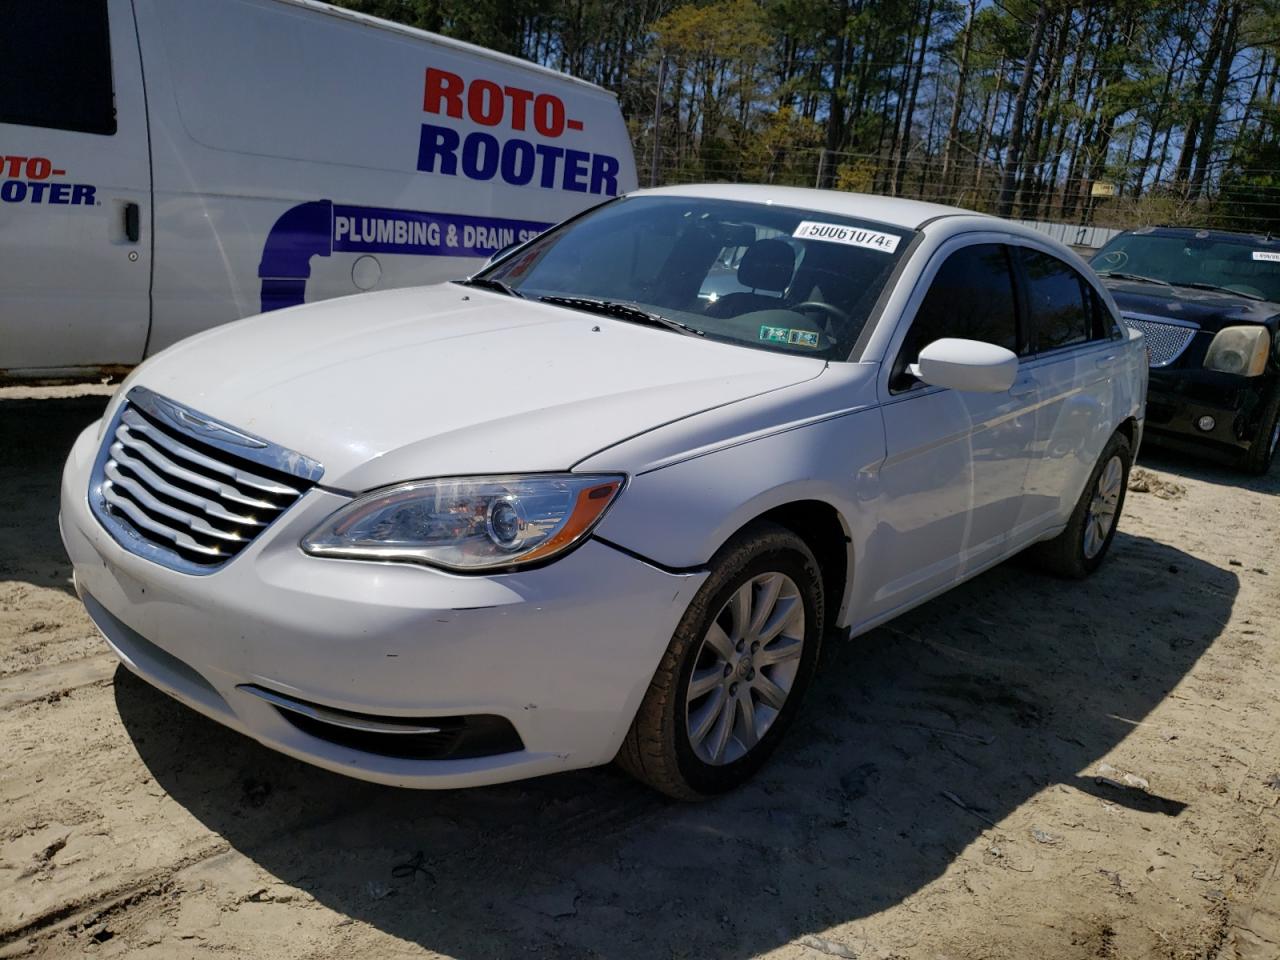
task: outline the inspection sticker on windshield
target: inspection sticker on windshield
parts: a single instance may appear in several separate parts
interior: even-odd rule
[[[776,327],[766,325],[762,325],[759,330],[758,340],[767,342],[794,345],[817,349],[819,345],[819,336],[817,332],[800,329]]]
[[[1252,251],[1252,259],[1256,261],[1280,262],[1280,251]]]
[[[838,243],[874,250],[890,254],[894,253],[901,238],[898,236],[844,225],[812,221],[802,221],[793,232],[792,237],[799,239],[807,239]]]

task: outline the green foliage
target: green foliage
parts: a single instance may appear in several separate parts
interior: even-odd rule
[[[1020,215],[1099,222],[1137,217],[1209,219],[1225,225],[1275,224],[1280,202],[1280,0],[1111,0],[639,0],[625,4],[595,0],[337,0],[344,6],[535,60],[616,91],[644,172],[656,151],[660,181],[737,180],[813,184],[821,167],[835,188],[886,191],[994,210],[1010,155],[1015,209]],[[1115,200],[1092,200],[1089,187],[1098,178],[1119,184]]]

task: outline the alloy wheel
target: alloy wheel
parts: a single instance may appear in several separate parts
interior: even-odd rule
[[[1125,469],[1119,456],[1112,456],[1101,471],[1085,518],[1083,547],[1086,558],[1091,559],[1100,553],[1115,522]]]
[[[800,592],[793,579],[777,571],[754,576],[734,591],[705,633],[687,688],[686,721],[690,744],[698,758],[710,765],[726,765],[743,757],[764,737],[788,699],[800,665],[805,633],[805,610]]]

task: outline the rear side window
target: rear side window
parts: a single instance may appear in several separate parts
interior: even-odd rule
[[[922,348],[946,336],[985,341],[1020,353],[1013,281],[1006,247],[998,244],[982,244],[966,247],[951,254],[938,270],[915,316],[895,366],[896,381],[901,379],[907,365],[916,362]],[[899,388],[908,384],[899,382],[894,385]]]
[[[1038,251],[1022,248],[1020,252],[1027,280],[1027,296],[1031,321],[1036,333],[1038,353],[1087,342],[1095,337],[1095,304],[1090,286],[1071,266],[1056,258]]]
[[[106,0],[0,0],[0,122],[97,134],[114,134],[116,129]]]

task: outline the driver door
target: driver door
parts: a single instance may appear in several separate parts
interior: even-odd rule
[[[1017,532],[1025,482],[1034,451],[1038,389],[1035,379],[1021,369],[1012,389],[996,394],[958,391],[927,385],[905,372],[924,346],[942,337],[960,337],[995,343],[1026,357],[1028,340],[1022,330],[1010,253],[1006,245],[963,238],[943,246],[926,269],[919,288],[906,310],[887,354],[880,385],[887,454],[881,469],[881,511],[870,549],[877,560],[866,608],[868,617],[876,617],[939,592],[1003,556]]]

